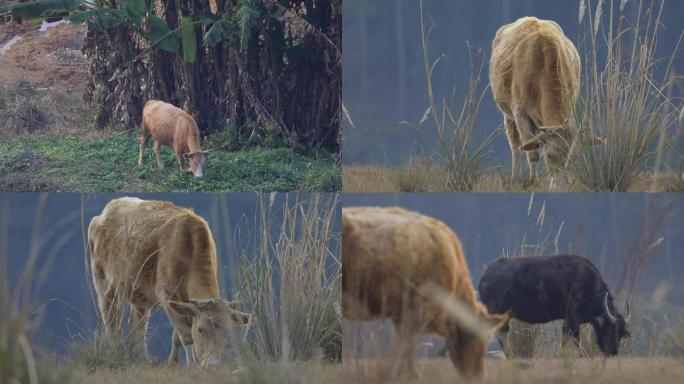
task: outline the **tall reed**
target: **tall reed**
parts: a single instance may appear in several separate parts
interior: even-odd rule
[[[625,191],[651,166],[655,167],[652,188],[658,189],[659,177],[670,142],[670,138],[677,126],[677,119],[682,110],[681,99],[673,98],[673,90],[682,80],[674,71],[675,57],[681,41],[681,35],[669,58],[664,62],[656,55],[662,23],[665,2],[661,0],[652,0],[648,6],[645,0],[630,5],[628,0],[619,2],[599,0],[594,8],[589,0],[581,2],[579,19],[581,31],[579,48],[582,59],[582,84],[574,119],[580,137],[574,146],[574,153],[568,158],[569,165],[579,182],[594,191]],[[605,144],[595,148],[588,148],[576,144],[586,142],[589,135],[597,135],[605,139]],[[627,12],[631,6],[634,12]]]

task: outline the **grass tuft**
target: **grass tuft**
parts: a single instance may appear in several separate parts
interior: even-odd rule
[[[87,340],[82,340],[74,341],[70,346],[70,363],[76,366],[82,367],[91,373],[95,372],[102,369],[124,369],[147,360],[143,350],[139,346],[133,347],[134,343],[126,336],[122,333],[118,335],[108,336],[101,330],[97,328]]]
[[[437,142],[439,160],[444,164],[446,177],[444,181],[446,191],[456,192],[461,191],[472,191],[484,172],[482,165],[489,157],[488,149],[497,135],[503,131],[497,129],[483,139],[478,142],[474,134],[477,119],[482,101],[489,87],[481,88],[481,83],[485,65],[484,55],[481,50],[473,53],[473,49],[469,46],[467,51],[471,70],[467,88],[461,104],[460,110],[455,109],[456,99],[449,102],[445,99],[437,100],[434,94],[432,76],[435,67],[444,56],[439,57],[433,61],[430,54],[428,40],[434,26],[426,27],[423,11],[423,1],[420,5],[421,13],[421,37],[424,68],[424,73],[426,77],[429,106],[417,124],[403,122],[427,138]],[[436,140],[434,134],[421,127],[429,119],[436,126]]]
[[[316,193],[305,198],[298,195],[292,202],[288,195],[282,206],[276,210],[273,204],[274,194],[268,198],[261,194],[258,215],[255,219],[260,230],[255,240],[257,246],[254,254],[243,254],[241,258],[243,267],[241,277],[241,299],[255,319],[254,331],[256,356],[261,359],[285,362],[318,359],[340,361],[342,347],[340,302],[341,298],[341,262],[338,258],[339,233],[333,231],[337,213],[338,195],[326,197]],[[282,220],[274,219],[276,213],[282,216]]]
[[[627,191],[641,173],[645,172],[648,166],[655,166],[652,190],[657,190],[659,181],[657,176],[670,143],[669,138],[677,127],[681,107],[675,105],[679,102],[671,96],[674,89],[681,81],[681,77],[675,75],[673,64],[679,44],[674,48],[665,68],[658,67],[662,60],[656,56],[664,1],[652,1],[648,6],[641,1],[633,14],[621,8],[616,10],[612,1],[608,5],[598,2],[593,19],[591,9],[586,20],[581,25],[583,37],[580,44],[583,60],[582,87],[574,120],[580,134],[576,141],[576,155],[570,158],[570,167],[578,180],[592,191]],[[606,140],[604,144],[595,148],[587,148],[577,144],[585,142],[594,134]]]
[[[405,166],[398,169],[395,173],[391,175],[391,180],[398,190],[400,192],[424,192],[428,191],[431,180],[431,176],[430,172],[432,165],[429,158],[412,156],[408,160]]]

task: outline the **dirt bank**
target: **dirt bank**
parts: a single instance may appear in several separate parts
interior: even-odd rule
[[[12,83],[18,80],[24,80],[37,87],[54,88],[64,91],[79,90],[84,86],[87,80],[87,61],[85,57],[80,51],[81,42],[85,33],[85,26],[63,23],[49,27],[46,31],[39,31],[41,25],[25,22],[21,24],[11,23],[0,26],[0,48],[16,36],[22,38],[9,47],[4,53],[0,53],[0,83]]]

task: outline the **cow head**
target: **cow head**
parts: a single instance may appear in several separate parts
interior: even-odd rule
[[[198,151],[182,154],[185,158],[189,159],[189,166],[187,171],[192,173],[196,177],[202,177],[203,173],[202,169],[207,155],[211,152],[208,151]]]
[[[575,129],[568,127],[562,126],[560,127],[540,127],[538,134],[533,137],[521,146],[521,150],[528,152],[542,149],[546,166],[551,170],[559,169],[564,167],[570,148],[575,136]],[[582,141],[585,145],[591,147],[600,145],[604,143],[603,139],[596,137],[592,137]]]
[[[481,376],[484,372],[485,355],[489,340],[479,335],[461,328],[459,328],[454,337],[447,340],[447,347],[451,361],[462,375],[467,378]],[[489,330],[492,333],[509,321],[511,317],[507,314],[488,314],[485,308],[478,308],[480,313],[479,316],[481,321]]]
[[[181,315],[192,319],[191,333],[196,359],[204,366],[219,363],[225,346],[229,343],[231,334],[235,332],[235,326],[245,326],[251,324],[251,315],[235,309],[236,303],[219,298],[213,299],[191,299],[187,302],[173,302],[172,307],[174,311]]]
[[[629,320],[630,312],[629,303],[625,301],[626,307],[627,317],[623,319],[622,315],[615,310],[612,299],[607,291],[603,300],[603,314],[594,320],[593,325],[595,329],[598,345],[602,352],[608,357],[617,355],[621,339],[625,337],[631,337],[627,327],[627,321]]]

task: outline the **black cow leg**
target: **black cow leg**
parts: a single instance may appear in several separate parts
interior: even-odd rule
[[[508,327],[506,324],[505,328],[507,329],[501,329],[497,331],[495,336],[497,340],[501,346],[502,350],[506,356],[507,358],[511,357],[509,348],[508,343]]]

